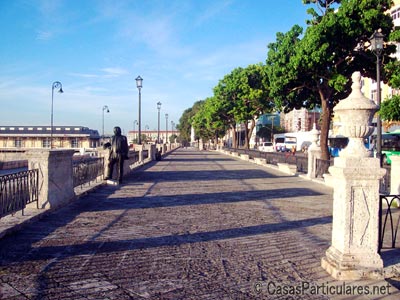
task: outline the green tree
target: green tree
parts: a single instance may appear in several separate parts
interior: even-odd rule
[[[176,128],[179,130],[180,134],[180,138],[181,142],[185,144],[190,142],[191,141],[191,137],[192,119],[193,117],[197,112],[202,104],[202,100],[195,102],[192,107],[185,110],[179,120],[179,124],[176,125]]]
[[[269,50],[267,60],[267,69],[271,86],[271,94],[280,108],[285,111],[301,107],[310,108],[315,105],[321,106],[321,131],[320,142],[322,150],[322,158],[329,159],[327,143],[333,108],[338,101],[348,96],[351,91],[351,74],[355,71],[360,71],[363,76],[375,78],[376,74],[375,56],[369,48],[369,39],[375,29],[381,28],[383,34],[388,37],[393,27],[392,17],[385,12],[393,5],[391,0],[302,0],[307,4],[315,4],[319,13],[313,8],[308,9],[311,18],[304,34],[302,28],[296,25],[286,34],[278,33],[276,42],[269,45]],[[394,47],[387,47],[384,52],[382,61],[387,64],[395,59],[388,56],[393,52]],[[386,82],[390,76],[389,72],[383,77]]]
[[[213,138],[214,135],[211,129],[210,122],[210,116],[209,109],[207,103],[209,103],[210,99],[210,98],[207,99],[203,101],[199,102],[198,101],[199,105],[196,113],[192,118],[192,124],[195,130],[195,133],[198,140],[200,138],[204,140],[202,141],[207,141],[212,138]]]
[[[380,115],[383,120],[392,121],[400,121],[400,95],[395,95],[390,98],[384,99],[386,100],[381,103],[381,106],[379,112]]]
[[[234,139],[233,144],[237,147],[236,134],[236,125],[242,123],[251,125],[245,127],[245,147],[249,149],[249,139],[255,127],[255,123],[254,119],[264,112],[271,112],[274,106],[273,102],[268,99],[267,79],[265,66],[261,64],[250,65],[246,68],[236,68],[229,74],[224,77],[214,89],[214,96],[221,102],[215,104],[218,108],[216,109],[223,118],[221,126],[229,126],[233,132]]]

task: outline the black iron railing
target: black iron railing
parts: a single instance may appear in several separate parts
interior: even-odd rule
[[[9,214],[12,214],[18,211],[22,211],[22,214],[24,214],[24,209],[28,203],[37,202],[37,209],[38,207],[39,188],[38,179],[38,169],[34,169],[16,173],[0,176],[0,218]]]
[[[396,240],[399,227],[400,217],[400,213],[397,207],[393,211],[393,205],[395,202],[400,203],[400,195],[380,195],[379,212],[379,247],[378,252],[380,252],[383,247],[386,227],[389,221],[390,229],[390,248],[395,248]]]
[[[79,161],[73,161],[73,187],[82,186],[85,184],[89,184],[93,181],[98,181],[96,180],[101,179],[104,174],[104,157],[100,157],[96,158],[91,158]]]

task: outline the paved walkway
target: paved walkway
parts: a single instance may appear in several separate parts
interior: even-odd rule
[[[332,213],[332,189],[299,177],[288,176],[276,170],[263,167],[215,152],[198,151],[191,149],[179,149],[160,161],[148,164],[127,177],[122,185],[101,187],[63,208],[25,226],[17,232],[0,239],[0,299],[260,299],[399,299],[400,293],[393,285],[398,285],[397,280],[346,282],[334,281],[320,266],[320,261],[330,244]],[[365,295],[379,289],[381,295]],[[340,291],[348,292],[346,296],[337,296]]]

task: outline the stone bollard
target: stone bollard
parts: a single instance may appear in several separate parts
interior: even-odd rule
[[[308,170],[307,177],[310,178],[315,178],[316,176],[316,160],[320,158],[321,158],[321,149],[319,145],[317,144],[319,133],[320,132],[316,129],[316,125],[314,122],[313,127],[313,128],[310,133],[312,143],[308,149]]]
[[[149,147],[149,154],[148,158],[152,161],[155,161],[156,159],[156,152],[157,150],[156,145],[152,144],[150,144]]]
[[[352,92],[349,97],[339,102],[334,109],[342,124],[341,129],[343,135],[349,137],[348,146],[334,160],[334,166],[330,167],[329,171],[332,176],[334,188],[332,234],[331,246],[326,252],[326,256],[322,258],[321,265],[333,278],[340,280],[356,280],[366,278],[383,278],[383,262],[378,252],[379,212],[379,181],[385,175],[385,170],[380,167],[379,159],[370,157],[370,153],[363,144],[363,139],[371,134],[374,128],[370,126],[374,112],[379,108],[373,101],[368,99],[362,94],[360,81],[361,77],[359,72],[355,72],[352,77],[353,81]]]
[[[393,195],[400,195],[400,156],[392,155],[391,157],[390,155],[391,163],[391,183],[390,194]],[[397,207],[400,207],[400,204],[397,198],[396,201]]]
[[[73,183],[72,157],[75,151],[73,150],[66,150],[35,149],[26,151],[26,156],[28,160],[28,165],[29,169],[39,169],[39,208],[54,208],[63,205],[67,203],[75,198]]]

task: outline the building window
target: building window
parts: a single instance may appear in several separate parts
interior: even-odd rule
[[[298,118],[297,121],[296,127],[297,131],[301,131],[301,118]]]
[[[51,144],[50,142],[50,138],[45,138],[47,139],[42,140],[42,147],[45,148],[50,148]]]
[[[400,8],[396,9],[391,12],[391,17],[392,15],[393,20],[400,18]]]
[[[71,148],[79,148],[79,143],[78,138],[72,138],[71,141]]]
[[[14,140],[14,147],[21,148],[22,147],[22,143],[21,138],[18,138]]]
[[[377,91],[378,90],[375,89],[371,90],[371,100],[372,100],[376,102],[377,98]]]

